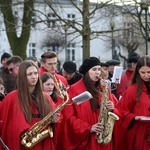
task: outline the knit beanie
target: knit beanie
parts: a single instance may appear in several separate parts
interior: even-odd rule
[[[89,57],[91,58],[86,58],[83,62],[80,68],[79,67],[79,72],[84,75],[87,74],[85,73],[89,71],[87,70],[89,70],[93,67],[99,65],[100,65],[100,60],[98,58],[94,57]]]
[[[5,54],[4,52],[2,56],[1,57],[1,63],[3,59],[11,57],[11,55],[10,54],[5,52]]]

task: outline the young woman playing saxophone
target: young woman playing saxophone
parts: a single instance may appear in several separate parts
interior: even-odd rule
[[[104,89],[104,85],[101,84],[101,80],[99,78],[101,75],[101,68],[99,59],[95,57],[92,57],[85,59],[79,70],[79,72],[83,74],[83,78],[69,88],[68,93],[71,99],[77,95],[78,95],[83,92],[86,91],[90,92],[92,94],[93,98],[79,105],[71,105],[67,107],[65,107],[67,113],[66,114],[66,119],[65,124],[63,130],[63,135],[61,140],[59,140],[60,142],[61,150],[77,150],[75,149],[82,150],[112,150],[112,141],[106,144],[98,143],[97,139],[96,138],[96,134],[102,132],[104,128],[103,123],[99,122],[99,118],[101,111],[100,111],[103,100],[102,94]],[[106,106],[109,111],[116,113],[118,113],[117,108],[116,110],[115,106],[117,103],[117,99],[111,93],[109,89],[108,90],[108,99],[106,102]],[[56,149],[59,150],[60,146]]]

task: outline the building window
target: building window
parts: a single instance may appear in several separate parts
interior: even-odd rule
[[[47,51],[53,51],[57,53],[59,50],[59,46],[53,44],[49,46],[47,46]]]
[[[36,43],[29,43],[29,56],[33,56],[36,57]]]
[[[18,24],[18,19],[19,21],[18,17],[19,19],[18,12],[16,11],[14,11],[14,21],[17,26]]]
[[[15,11],[14,14],[16,16],[18,16],[18,11]]]
[[[67,18],[69,21],[71,25],[76,25],[74,24],[75,20],[75,16],[76,18],[75,14],[67,14]]]
[[[48,28],[55,28],[56,26],[56,15],[53,13],[48,13],[47,15],[48,19],[47,24]]]
[[[55,25],[55,21],[51,20],[48,20],[47,22],[48,28],[55,28],[56,24]]]
[[[72,49],[72,60],[75,60],[75,49]]]
[[[32,14],[31,27],[34,28],[36,27],[36,17],[35,13]]]
[[[129,37],[132,38],[134,37],[134,23],[130,22],[124,22],[124,29],[125,29],[123,33],[124,37],[129,38]]]
[[[66,57],[67,61],[74,61],[75,59],[75,43],[71,43],[67,45]]]
[[[67,18],[71,18],[69,19],[72,20],[75,18],[75,14],[69,14],[68,13]]]

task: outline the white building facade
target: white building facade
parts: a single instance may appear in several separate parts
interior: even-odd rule
[[[36,56],[40,61],[40,56],[46,51],[51,50],[55,50],[58,54],[58,56],[61,66],[65,60],[70,60],[76,63],[78,67],[81,65],[83,60],[82,55],[82,38],[80,34],[76,32],[73,28],[64,26],[64,24],[60,21],[56,21],[58,18],[52,11],[49,6],[44,3],[39,1],[35,5],[35,9],[40,11],[33,14],[32,20],[33,24],[31,28],[31,33],[29,41],[27,47],[27,56]],[[91,56],[95,56],[99,58],[103,62],[112,59],[112,32],[108,33],[95,33],[91,34],[90,53]],[[56,5],[53,7],[57,7],[57,13],[63,18],[72,22],[74,20],[77,22],[82,24],[82,17],[75,7],[68,3],[64,0],[64,2],[60,5]],[[110,30],[111,32],[110,25],[111,17],[106,18],[104,15],[106,10],[104,9],[100,9],[94,13],[94,17],[90,20],[91,26],[91,30],[100,32],[101,31],[106,31]],[[12,53],[8,42],[3,21],[2,13],[0,16],[0,55],[6,52]],[[115,23],[114,31],[118,29],[123,27],[123,18],[122,14],[120,14],[113,18]],[[14,15],[20,19],[23,8],[22,4],[17,6],[18,7],[14,7]],[[46,20],[46,16],[51,20],[43,22],[34,24],[36,22],[42,20]],[[77,5],[81,10],[82,6],[82,3],[77,1]],[[42,43],[49,43],[45,40],[50,41],[49,47]],[[116,36],[119,34],[117,30],[113,35]],[[80,29],[81,27],[79,24],[75,26]],[[92,3],[90,9],[92,10],[94,6]],[[18,37],[19,35],[19,29],[18,27]],[[51,41],[53,37],[54,42]],[[123,51],[120,48],[119,51]],[[116,49],[116,50],[118,54],[118,50]]]

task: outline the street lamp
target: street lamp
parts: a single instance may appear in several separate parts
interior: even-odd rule
[[[67,32],[69,28],[69,25],[64,25],[63,28],[65,32],[65,59],[68,60],[67,45],[68,45],[67,42]]]
[[[109,24],[112,32],[111,38],[112,40],[112,60],[114,58],[115,46],[115,41],[113,33],[114,33],[115,23],[112,19]]]
[[[150,4],[150,0],[141,0],[141,9],[144,10],[145,10],[145,41],[146,51],[146,55],[148,55],[148,35],[149,37],[148,32],[148,30],[147,32],[148,28],[148,22],[147,18],[148,14],[148,8]]]

